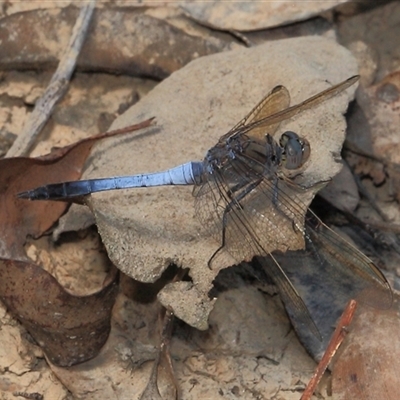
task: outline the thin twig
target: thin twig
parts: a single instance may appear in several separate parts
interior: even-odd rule
[[[351,322],[353,318],[357,304],[355,300],[350,300],[347,305],[340,318],[336,328],[333,334],[325,352],[320,362],[317,367],[315,372],[305,390],[300,400],[310,400],[317,386],[328,366],[333,357],[342,343],[347,332],[347,328]]]
[[[87,4],[83,6],[74,27],[68,47],[61,58],[58,67],[51,80],[45,92],[40,99],[36,102],[35,107],[28,120],[25,124],[23,130],[19,135],[5,157],[27,156],[35,142],[37,137],[50,116],[53,108],[58,101],[65,93],[68,87],[69,81],[75,68],[76,62],[84,42],[95,6],[97,0],[90,0]]]

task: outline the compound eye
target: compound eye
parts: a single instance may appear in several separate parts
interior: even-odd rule
[[[310,153],[310,146],[307,140],[300,138],[295,132],[289,131],[285,131],[282,135],[280,139],[280,145],[283,150],[283,160],[285,168],[292,170],[300,167],[306,162],[309,157]]]

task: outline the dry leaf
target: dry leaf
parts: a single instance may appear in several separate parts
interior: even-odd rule
[[[47,156],[39,159],[15,158],[0,160],[0,298],[22,323],[41,346],[48,357],[53,363],[64,366],[82,362],[94,356],[107,339],[110,327],[110,317],[117,290],[117,270],[112,267],[103,283],[103,288],[97,293],[82,297],[71,295],[48,273],[32,262],[25,253],[24,246],[27,236],[38,237],[51,227],[69,205],[62,202],[32,202],[18,199],[16,193],[54,180],[58,181],[79,179],[84,163],[94,143],[100,139],[118,133],[113,132],[95,136],[54,152]],[[150,125],[149,120],[132,128],[137,129]]]
[[[356,312],[356,316],[350,327],[350,331],[338,352],[333,366],[332,387],[334,398],[338,400],[355,399],[371,400],[380,399],[394,400],[398,398],[398,386],[400,379],[400,343],[398,339],[400,324],[398,313],[399,304],[397,295],[393,308],[385,311],[373,309],[363,308],[361,312]]]

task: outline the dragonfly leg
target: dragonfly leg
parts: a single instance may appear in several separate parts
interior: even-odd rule
[[[290,217],[287,212],[283,211],[279,205],[278,200],[279,202],[279,187],[278,189],[279,178],[273,176],[272,181],[272,191],[271,202],[274,207],[275,207],[276,211],[280,213],[284,218],[288,219],[292,226],[293,231],[297,234],[305,234],[305,231],[303,227],[299,222],[294,219],[290,218]]]
[[[274,177],[273,180],[273,188],[272,199],[272,203],[277,209],[278,199],[278,178]]]
[[[212,261],[221,250],[225,247],[226,243],[226,228],[227,222],[226,220],[229,212],[236,208],[241,208],[240,201],[245,197],[261,183],[263,179],[258,179],[258,180],[249,184],[246,182],[235,185],[230,191],[230,195],[231,199],[224,211],[222,219],[222,238],[220,247],[215,251],[208,261],[208,265],[209,269],[212,269],[211,266]],[[234,196],[234,193],[240,191],[242,191],[236,196]]]

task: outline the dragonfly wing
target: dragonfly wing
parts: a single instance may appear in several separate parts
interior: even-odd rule
[[[222,223],[226,207],[229,202],[229,197],[227,193],[221,190],[216,182],[212,179],[211,179],[198,186],[194,186],[193,191],[193,195],[195,198],[195,215],[200,221],[204,230],[217,241],[217,243],[221,241],[221,236],[223,229],[223,223]]]
[[[273,173],[268,176],[259,173],[254,169],[249,169],[247,163],[239,157],[220,173],[212,174],[208,182],[194,190],[196,210],[196,214],[209,233],[219,240],[223,248],[227,251],[239,262],[244,260],[251,261],[255,255],[268,257],[268,261],[262,264],[276,284],[284,300],[296,314],[299,320],[307,324],[315,335],[319,337],[319,333],[302,299],[278,263],[270,253],[275,249],[287,250],[289,241],[297,242],[291,245],[298,249],[304,247],[304,241],[302,229],[306,207],[295,200],[298,194],[295,187],[290,188],[282,181],[276,179]],[[283,189],[284,197],[280,196]]]
[[[253,262],[255,262],[257,267],[264,269],[265,271],[274,281],[279,290],[280,295],[291,317],[294,313],[294,320],[297,325],[302,325],[308,327],[315,336],[320,340],[322,340],[321,332],[315,323],[303,299],[297,291],[288,276],[284,271],[279,260],[272,254],[267,257],[256,257]]]
[[[311,211],[308,211],[305,229],[306,247],[302,250],[283,253],[274,252],[273,255],[300,294],[318,327],[319,331],[324,338],[331,337],[332,329],[350,299],[355,299],[359,302],[381,309],[390,308],[393,300],[393,293],[386,279],[376,266],[364,255],[316,218]],[[293,324],[298,332],[300,328],[301,335],[304,339],[304,331],[298,325],[304,325],[304,313],[299,312],[293,302],[288,302],[282,297]],[[264,259],[264,263],[268,263],[268,259]]]
[[[241,201],[239,212],[246,215],[240,218],[246,220],[246,224],[252,227],[252,236],[257,238],[261,247],[269,253],[276,251],[283,253],[298,248],[293,252],[302,257],[308,257],[308,262],[311,266],[318,264],[318,270],[324,270],[334,280],[351,283],[347,292],[346,304],[351,298],[378,308],[385,309],[391,306],[393,293],[384,275],[370,259],[327,226],[310,210],[306,206],[299,197],[300,189],[286,181],[279,179],[273,180],[265,176],[261,183]],[[234,241],[227,232],[227,239]]]
[[[261,250],[257,247],[260,243],[266,253],[276,250],[298,249],[304,247],[303,229],[304,223],[304,218],[307,208],[300,200],[299,195],[302,190],[277,178],[274,164],[267,162],[259,152],[255,151],[259,158],[258,162],[254,157],[248,157],[240,153],[225,163],[224,168],[216,169],[208,175],[205,183],[194,190],[196,214],[209,234],[221,241],[221,232],[224,231],[224,243],[231,254],[240,261],[245,259],[249,260]]]
[[[255,129],[259,130],[263,127],[274,126],[282,121],[293,117],[306,110],[316,106],[321,103],[335,96],[348,88],[359,80],[359,76],[354,76],[319,93],[296,105],[287,108],[272,115],[262,117],[262,118],[249,122],[243,127],[241,133],[252,132]],[[252,136],[251,133],[248,134]]]
[[[298,320],[306,322],[315,333],[315,326],[302,299],[281,267],[281,258],[275,256],[274,252],[283,253],[287,252],[296,254],[294,261],[298,260],[299,268],[309,265],[316,271],[319,266],[328,276],[337,277],[346,283],[346,277],[356,284],[351,286],[346,296],[360,300],[379,307],[385,307],[391,304],[392,292],[385,278],[376,266],[365,256],[331,230],[309,211],[306,218],[307,208],[300,198],[301,189],[277,177],[275,169],[266,170],[267,163],[260,161],[259,169],[255,168],[255,160],[247,158],[246,154],[240,153],[226,163],[222,170],[216,170],[208,176],[209,180],[202,186],[194,190],[196,213],[205,227],[238,262],[251,260],[255,255],[267,257],[267,269],[282,294],[282,298],[296,314]]]
[[[290,103],[290,95],[287,89],[283,86],[277,86],[265,97],[251,110],[249,114],[231,129],[227,134],[223,136],[224,141],[228,137],[229,137],[239,132],[244,128],[253,122],[264,119],[269,116],[271,116],[289,107]],[[251,136],[259,140],[264,140],[266,133],[273,135],[280,125],[280,121],[278,121],[268,126],[268,130],[264,124],[263,127],[255,127],[251,132]]]
[[[352,288],[349,292],[349,297],[346,302],[351,298],[366,304],[383,309],[390,308],[393,300],[393,294],[390,286],[384,275],[374,263],[369,258],[323,223],[310,209],[306,218],[306,247],[309,257],[320,263],[329,273],[333,278],[347,277],[348,282],[354,281]]]

